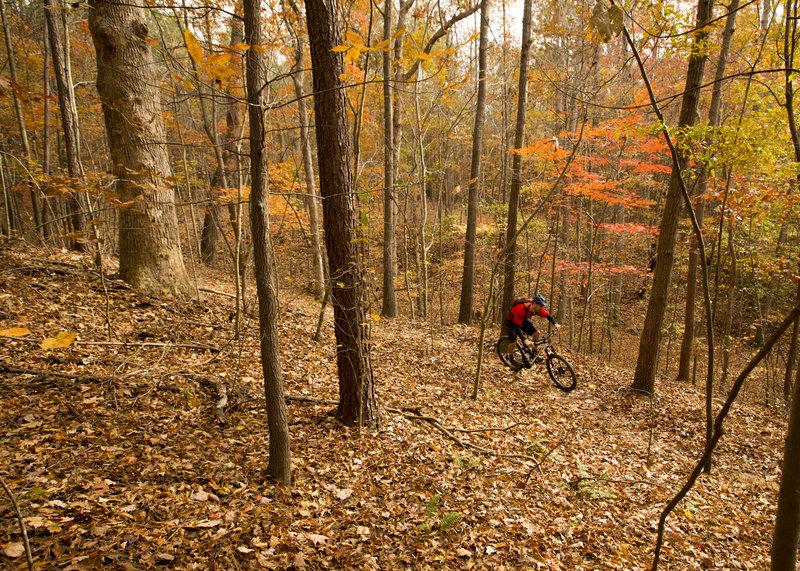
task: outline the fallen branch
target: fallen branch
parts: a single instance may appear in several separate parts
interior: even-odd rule
[[[440,421],[433,417],[416,414],[407,414],[403,410],[391,408],[387,408],[387,411],[399,414],[410,420],[421,420],[430,424],[449,439],[463,448],[468,449],[485,456],[496,457],[515,463],[522,463],[521,461],[537,462],[534,457],[522,454],[505,454],[497,451],[484,448],[462,440],[453,434],[453,431],[462,429],[451,429],[442,425]]]
[[[210,288],[204,287],[199,287],[198,289],[203,292],[210,293],[230,298],[235,299],[236,299],[236,295],[225,292],[215,290]]]
[[[126,342],[104,341],[82,341],[78,340],[73,342],[74,345],[98,346],[141,347],[182,348],[201,350],[207,350],[213,353],[217,353],[222,352],[220,348],[210,345],[194,343],[169,343],[147,342]],[[41,341],[35,338],[11,336],[5,336],[1,338],[33,344],[40,345]]]
[[[207,350],[216,353],[221,352],[220,348],[209,345],[193,343],[168,343],[146,342],[123,342],[101,341],[76,341],[75,345],[104,346],[119,346],[124,347],[128,346],[137,347],[149,347],[172,348],[184,348],[202,350]]]
[[[17,374],[27,374],[42,377],[49,377],[72,380],[79,381],[97,381],[112,382],[113,378],[97,375],[83,375],[66,373],[21,367],[17,367],[0,362],[0,371]]]
[[[339,402],[338,400],[327,399],[323,399],[302,395],[287,395],[284,397],[287,402],[300,402],[338,406]]]
[[[517,422],[504,428],[498,427],[494,427],[475,429],[470,429],[452,428],[453,432],[470,433],[477,433],[497,431],[503,432],[507,432],[519,426],[526,426],[530,423],[523,423]]]
[[[531,468],[528,473],[521,487],[525,487],[531,476],[534,469],[539,469],[541,472],[541,466],[544,462],[564,441],[563,437],[556,445],[552,448],[539,460],[535,460],[535,464]]]
[[[28,565],[28,569],[32,571],[34,569],[34,565],[30,546],[24,521],[17,503],[15,497],[1,476],[0,479],[0,484],[4,489],[16,513],[22,536]]]

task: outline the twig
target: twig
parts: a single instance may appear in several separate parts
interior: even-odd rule
[[[541,466],[548,457],[558,448],[559,448],[564,441],[564,438],[563,438],[552,448],[539,460],[535,460],[535,464],[529,471],[523,483],[524,488],[532,475],[533,470],[538,468],[541,472]]]
[[[194,343],[168,343],[146,342],[123,342],[101,341],[76,341],[75,345],[114,346],[149,347],[172,348],[185,348],[202,350],[206,350],[217,353],[222,350],[214,346]]]
[[[8,373],[27,374],[45,377],[50,377],[80,381],[92,381],[97,380],[107,382],[112,382],[113,378],[97,375],[82,375],[66,373],[21,367],[17,367],[0,362],[0,370]]]
[[[475,451],[476,453],[487,456],[496,457],[515,463],[521,463],[520,460],[536,462],[535,458],[527,455],[519,454],[505,454],[497,451],[484,448],[461,440],[452,433],[453,429],[443,426],[437,418],[416,414],[410,415],[399,409],[388,408],[387,411],[402,415],[410,420],[421,420],[430,424],[449,439],[463,448]]]
[[[526,426],[530,423],[517,422],[504,428],[498,427],[494,427],[475,429],[470,429],[454,428],[450,429],[454,432],[469,433],[493,432],[494,431],[507,432],[519,426]]]
[[[165,343],[151,342],[97,341],[82,341],[78,340],[73,343],[75,345],[100,346],[140,347],[180,348],[184,348],[202,350],[207,350],[213,353],[217,353],[222,352],[220,348],[210,345],[195,343]],[[5,336],[1,338],[39,345],[41,341],[35,338],[11,336]]]
[[[29,570],[33,571],[34,565],[30,546],[24,521],[17,503],[15,497],[1,476],[0,478],[0,483],[6,492],[16,513],[22,536]]]
[[[339,402],[338,400],[327,399],[323,399],[302,395],[286,395],[285,398],[286,401],[295,402],[300,402],[338,406]]]

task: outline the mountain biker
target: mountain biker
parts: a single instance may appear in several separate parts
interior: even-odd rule
[[[531,298],[518,298],[512,304],[505,318],[505,325],[509,338],[508,349],[510,359],[515,348],[516,339],[518,335],[522,338],[525,345],[535,351],[534,341],[540,339],[540,333],[530,318],[534,316],[545,318],[558,329],[560,328],[555,319],[544,308],[548,305],[543,295],[537,293]],[[537,356],[533,361],[541,363],[541,357]],[[530,336],[531,340],[525,337]]]

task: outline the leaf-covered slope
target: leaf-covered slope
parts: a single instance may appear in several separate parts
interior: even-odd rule
[[[543,366],[514,375],[503,369],[488,346],[480,398],[469,399],[475,369],[477,330],[458,326],[442,328],[398,319],[373,323],[373,355],[381,427],[360,432],[340,427],[330,414],[337,393],[332,326],[328,314],[320,344],[313,341],[317,306],[295,292],[281,291],[281,350],[290,411],[294,481],[288,488],[265,479],[267,440],[257,349],[257,323],[248,320],[242,340],[232,339],[231,299],[210,292],[202,302],[175,302],[141,297],[113,280],[102,281],[86,258],[17,248],[0,250],[0,329],[26,328],[29,334],[0,336],[0,421],[5,428],[0,453],[0,475],[18,501],[36,561],[55,569],[141,569],[161,566],[177,569],[305,568],[310,569],[646,569],[651,562],[657,519],[667,500],[682,485],[703,444],[703,398],[691,386],[663,383],[654,401],[629,393],[630,375],[557,346],[572,362],[579,376],[579,389],[566,395],[551,386]],[[742,405],[735,408],[711,475],[702,479],[669,520],[663,563],[666,569],[767,569],[784,429],[783,412]],[[5,497],[0,504],[0,560],[4,569],[25,565],[15,511]],[[67,348],[42,350],[41,341],[67,331],[79,334]],[[228,389],[227,426],[220,425],[214,413],[220,383]],[[209,273],[200,278],[213,291],[229,290],[222,276]]]

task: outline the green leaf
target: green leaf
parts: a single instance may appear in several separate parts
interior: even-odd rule
[[[448,512],[442,519],[440,523],[440,530],[445,531],[453,526],[457,523],[460,518],[460,514],[456,512]]]
[[[434,516],[438,510],[440,495],[441,494],[437,493],[431,498],[426,508],[425,515],[426,518],[430,518]]]

